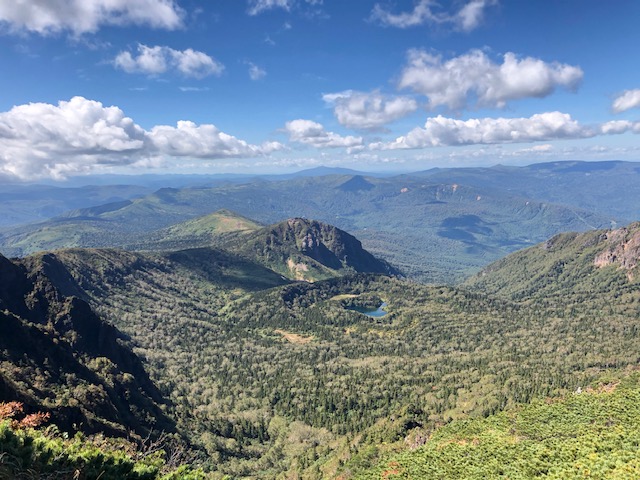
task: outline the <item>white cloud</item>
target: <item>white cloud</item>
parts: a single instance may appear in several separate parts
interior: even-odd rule
[[[291,141],[308,145],[318,148],[356,147],[363,144],[363,137],[348,136],[344,137],[332,132],[327,132],[321,124],[313,121],[301,119],[297,119],[286,123],[285,130],[289,135]]]
[[[600,129],[602,134],[621,134],[626,132],[630,130],[633,126],[632,122],[624,120],[620,120],[616,121],[610,121],[605,123],[601,125]]]
[[[536,145],[532,147],[520,149],[515,150],[511,152],[505,152],[504,150],[501,152],[502,156],[528,156],[535,155],[540,156],[556,154],[554,147],[550,144],[544,144],[540,145]]]
[[[153,127],[148,135],[152,145],[160,153],[174,157],[220,158],[239,157],[253,157],[281,149],[281,144],[274,142],[261,146],[251,145],[219,130],[212,124],[197,125],[189,121],[179,121],[176,127],[162,125]]]
[[[627,90],[615,98],[612,105],[612,108],[615,113],[620,113],[633,108],[640,108],[640,89],[636,89],[632,90]]]
[[[347,91],[323,95],[323,100],[334,106],[334,113],[339,122],[348,128],[365,129],[376,129],[416,111],[419,106],[414,98],[403,96],[391,97],[383,95],[378,91],[368,92]]]
[[[159,160],[166,157],[185,157],[215,159],[235,157],[258,157],[285,148],[281,143],[269,142],[262,145],[253,145],[220,131],[213,125],[197,125],[188,121],[178,122],[177,127],[157,126],[148,131],[139,126],[118,107],[105,107],[99,102],[75,97],[68,101],[61,101],[57,105],[38,103],[17,106],[6,112],[0,113],[0,176],[11,176],[26,180],[50,177],[59,179],[70,175],[95,171],[111,166],[142,165],[157,165]]]
[[[466,54],[444,61],[441,56],[431,54],[423,50],[410,50],[408,56],[408,63],[403,70],[399,83],[399,88],[409,88],[428,97],[430,108],[445,105],[452,109],[460,109],[468,106],[475,98],[479,106],[503,108],[508,101],[531,97],[546,97],[558,87],[563,87],[573,90],[578,86],[583,77],[583,71],[578,67],[555,62],[547,63],[539,59],[528,57],[520,59],[513,53],[509,52],[504,55],[502,64],[495,63],[481,50],[473,50]]]
[[[526,165],[542,161],[574,160],[578,158],[586,161],[593,160],[612,159],[610,158],[636,160],[639,151],[639,147],[613,147],[601,145],[569,145],[561,147],[545,144],[531,147],[519,148],[515,145],[495,145],[464,147],[441,150],[425,150],[408,157],[414,169],[423,168],[425,163],[431,166],[488,166],[503,163],[513,165]],[[405,155],[410,152],[401,152]]]
[[[197,87],[185,86],[181,86],[179,87],[178,87],[180,91],[185,92],[204,92],[209,91],[209,87]]]
[[[548,152],[553,150],[553,146],[549,144],[542,144],[544,145],[539,145],[533,146],[530,150],[534,152]]]
[[[8,112],[0,113],[0,172],[16,176],[23,179],[45,177],[61,178],[67,174],[88,171],[96,164],[133,163],[132,157],[145,146],[145,131],[129,118],[117,107],[104,107],[98,102],[87,100],[81,97],[75,97],[68,101],[59,102],[58,106],[42,103],[33,103],[14,107]]]
[[[573,139],[593,137],[597,134],[595,130],[582,126],[568,114],[559,112],[549,112],[534,115],[529,118],[488,118],[461,120],[440,116],[428,118],[424,128],[417,128],[389,143],[376,143],[369,146],[373,149],[414,149],[445,146],[514,143],[523,143],[561,139]]]
[[[251,79],[251,80],[256,81],[261,79],[265,77],[267,74],[266,70],[263,69],[251,62],[246,62],[249,67],[248,72]]]
[[[600,125],[599,129],[602,134],[611,135],[622,134],[630,131],[636,133],[640,133],[640,122],[632,122],[624,120],[618,120],[616,121],[610,121]]]
[[[254,16],[266,11],[278,8],[290,11],[294,5],[299,4],[301,0],[249,0],[248,14]],[[305,3],[312,7],[323,5],[323,0],[304,0]]]
[[[25,30],[45,35],[68,30],[77,35],[95,32],[104,25],[121,25],[134,24],[166,29],[175,29],[182,26],[183,13],[174,0],[31,0],[27,1],[13,0],[0,0],[0,22],[8,24],[11,29],[17,31]]]
[[[270,10],[276,8],[281,8],[289,11],[291,7],[292,0],[250,0],[248,13],[253,16],[262,13],[263,11]]]
[[[471,0],[455,12],[438,11],[439,3],[434,0],[419,0],[412,11],[396,14],[391,13],[379,4],[375,5],[370,18],[381,23],[382,25],[400,28],[406,28],[424,25],[450,25],[457,29],[468,32],[478,27],[483,22],[485,10],[489,7],[496,4],[496,0]]]
[[[429,0],[422,0],[415,5],[414,11],[407,13],[393,14],[378,4],[375,5],[370,18],[377,21],[384,25],[402,28],[406,28],[425,24],[426,23],[433,23],[437,24],[442,23],[441,17],[431,11],[433,2]]]
[[[459,10],[456,16],[456,23],[464,31],[468,32],[478,27],[482,22],[484,18],[484,12],[487,7],[495,4],[497,1],[485,0],[472,0]]]
[[[201,78],[212,75],[218,76],[222,74],[224,67],[221,63],[204,53],[190,49],[179,51],[166,46],[159,46],[149,47],[145,45],[138,44],[138,56],[133,56],[130,52],[124,51],[118,54],[114,60],[114,65],[128,73],[141,73],[151,75],[158,75],[173,69],[186,77]]]

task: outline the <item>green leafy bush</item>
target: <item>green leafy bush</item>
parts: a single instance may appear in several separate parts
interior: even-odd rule
[[[167,467],[162,451],[157,451],[147,455],[135,450],[133,445],[114,441],[110,446],[108,442],[93,442],[79,433],[72,438],[60,433],[55,426],[40,430],[36,419],[47,420],[47,415],[37,414],[22,416],[22,405],[16,402],[0,403],[0,479],[68,479],[81,480],[88,479],[115,480],[171,480],[184,479],[195,480],[205,478],[203,472],[184,465],[175,470]]]

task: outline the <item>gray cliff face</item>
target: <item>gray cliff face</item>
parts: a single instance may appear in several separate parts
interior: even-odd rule
[[[618,265],[619,267],[628,271],[628,275],[632,277],[636,275],[636,269],[640,255],[640,223],[634,223],[627,227],[614,230],[608,232],[603,235],[603,243],[605,248],[595,257],[594,264],[599,267],[610,265]]]

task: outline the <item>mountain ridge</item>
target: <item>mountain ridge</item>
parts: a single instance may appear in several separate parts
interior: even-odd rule
[[[614,164],[612,168],[556,174],[568,165],[538,170],[517,167],[486,169],[433,170],[428,172],[380,178],[363,175],[334,175],[274,180],[263,179],[223,185],[160,190],[117,210],[107,211],[91,218],[71,217],[0,233],[0,251],[10,256],[21,256],[37,250],[66,247],[140,246],[155,232],[224,208],[263,224],[273,224],[287,218],[306,217],[332,224],[357,236],[372,253],[400,267],[408,277],[424,282],[456,282],[512,251],[540,242],[563,230],[583,230],[608,227],[629,217],[637,204],[606,199],[629,195],[637,189],[635,164]],[[572,193],[590,209],[581,209],[577,203],[569,203]],[[567,186],[562,180],[567,175]]]
[[[294,280],[313,281],[332,277],[340,274],[361,272],[391,274],[400,274],[397,270],[387,263],[376,258],[363,248],[360,240],[334,226],[321,222],[304,218],[291,218],[282,222],[242,235],[238,235],[223,246],[230,250],[245,257],[254,259],[260,263]]]
[[[504,291],[484,292],[472,286],[430,286],[374,273],[366,274],[335,270],[349,250],[346,234],[329,225],[303,218],[292,219],[233,237],[235,253],[214,245],[178,251],[128,251],[117,249],[70,249],[38,253],[7,265],[5,282],[20,285],[16,278],[21,268],[49,277],[62,295],[76,294],[131,338],[152,379],[174,404],[170,411],[178,429],[205,452],[216,475],[275,478],[284,474],[319,479],[364,472],[384,454],[422,441],[450,421],[490,415],[536,399],[568,394],[611,371],[634,368],[639,341],[637,316],[638,290],[620,267],[632,258],[621,259],[617,250],[633,244],[635,225],[622,232],[562,233],[524,252],[532,252],[531,266],[509,261],[522,277],[548,288],[540,294],[525,284],[524,293],[510,297]],[[325,261],[329,279],[297,283],[257,262],[258,258],[286,267],[292,254]],[[461,186],[454,192],[452,187],[436,191],[442,199],[452,195],[471,195]],[[594,260],[601,252],[611,252],[609,265],[597,267]],[[385,302],[382,317],[367,314]],[[483,222],[461,220],[482,232]],[[536,265],[541,254],[553,256]],[[10,285],[0,286],[11,299]],[[577,270],[568,260],[574,254]],[[454,221],[446,228],[461,228]]]
[[[4,361],[0,370],[0,391],[3,399],[22,401],[30,410],[52,411],[59,426],[68,431],[79,429],[89,433],[104,432],[114,436],[147,435],[153,428],[175,431],[175,425],[159,407],[167,402],[150,379],[141,361],[127,345],[127,338],[113,326],[100,319],[85,301],[77,297],[64,295],[56,285],[56,279],[49,278],[47,271],[59,270],[58,280],[70,274],[59,272],[65,268],[49,255],[40,261],[14,263],[0,256],[0,318],[3,334],[0,338],[0,357]]]
[[[571,232],[559,234],[540,244],[512,254],[490,265],[465,282],[466,286],[492,294],[507,296],[513,298],[527,298],[556,297],[560,295],[595,294],[619,289],[621,293],[634,288],[639,280],[636,268],[640,259],[640,222],[635,222],[627,226],[615,229],[589,231],[581,233]]]

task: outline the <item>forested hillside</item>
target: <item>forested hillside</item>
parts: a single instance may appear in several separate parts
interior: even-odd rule
[[[78,298],[63,295],[56,284],[68,274],[54,257],[46,255],[36,261],[32,259],[22,264],[15,264],[0,256],[0,399],[22,402],[30,412],[41,410],[54,416],[58,425],[67,430],[79,430],[92,433],[101,432],[118,436],[147,436],[152,429],[174,431],[174,422],[167,417],[161,407],[166,402],[157,388],[149,378],[141,361],[131,350],[124,336],[113,326],[97,316],[86,302]]]
[[[213,213],[182,222],[141,236],[136,244],[127,247],[134,250],[176,250],[216,245],[220,245],[239,235],[247,234],[260,229],[263,225],[226,209],[222,209]]]
[[[564,300],[598,302],[598,300],[609,301],[615,298],[617,304],[625,303],[636,294],[640,277],[636,271],[640,256],[640,223],[634,223],[629,226],[611,230],[600,230],[581,233],[566,233],[560,234],[539,245],[515,253],[489,266],[468,280],[465,284],[479,291],[516,299],[550,303],[559,298]]]
[[[361,479],[421,479],[440,478],[453,479],[488,478],[533,479],[572,479],[587,478],[610,479],[631,479],[640,477],[640,462],[638,455],[640,436],[637,426],[640,421],[640,389],[637,372],[630,376],[616,379],[578,390],[562,398],[548,399],[521,406],[484,419],[454,422],[436,431],[424,446],[388,457],[379,465],[355,477]]]

